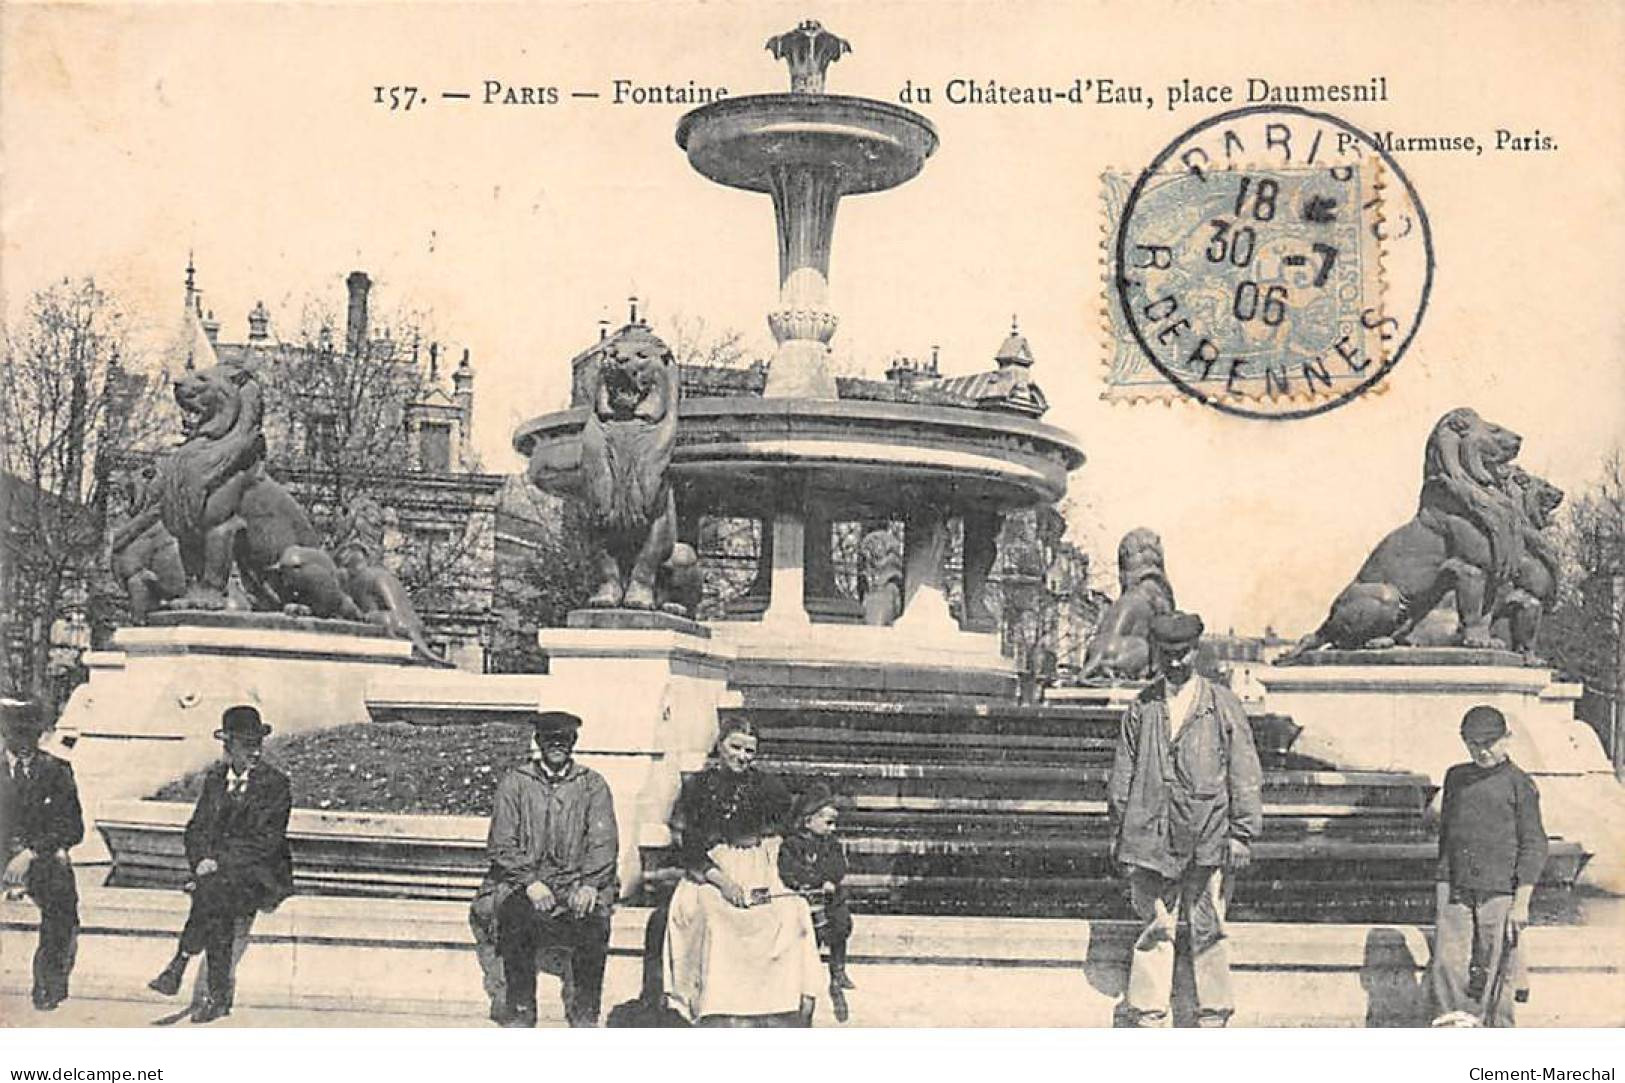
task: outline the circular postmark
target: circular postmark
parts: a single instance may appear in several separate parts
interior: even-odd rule
[[[1337,117],[1296,107],[1268,106],[1239,109],[1204,120],[1177,137],[1139,175],[1121,206],[1112,255],[1112,279],[1122,319],[1113,322],[1176,391],[1231,415],[1282,420],[1312,416],[1334,408],[1378,385],[1404,355],[1425,313],[1434,269],[1431,231],[1420,200],[1402,169],[1374,139]]]

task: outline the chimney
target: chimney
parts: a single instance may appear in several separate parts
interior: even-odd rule
[[[269,314],[262,300],[257,302],[254,308],[249,314],[248,318],[249,328],[248,338],[249,342],[262,342],[268,339]]]
[[[220,325],[211,308],[201,320],[201,326],[206,337],[211,346],[218,344]]]
[[[464,347],[459,365],[452,374],[455,401],[459,412],[458,441],[459,465],[465,469],[473,462],[472,443],[472,421],[474,372],[471,365],[469,348]]]
[[[347,277],[348,301],[346,347],[351,355],[361,355],[367,346],[368,320],[368,298],[371,282],[367,274],[361,271],[354,271]]]

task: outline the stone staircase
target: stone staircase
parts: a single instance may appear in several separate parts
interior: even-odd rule
[[[1129,917],[1123,882],[1110,867],[1105,792],[1120,711],[1114,707],[1070,704],[1029,706],[758,699],[724,713],[747,715],[760,729],[762,762],[798,791],[820,778],[848,799],[842,818],[855,909],[873,913],[1094,918]],[[1237,882],[1231,915],[1243,921],[1413,921],[1431,918],[1436,838],[1428,807],[1434,788],[1424,775],[1301,769],[1264,739],[1266,825],[1251,867]],[[1546,878],[1571,883],[1579,855],[1558,845]]]

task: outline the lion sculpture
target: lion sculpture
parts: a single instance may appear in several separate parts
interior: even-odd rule
[[[162,522],[178,542],[188,588],[179,605],[193,609],[223,609],[233,563],[256,607],[309,613],[326,618],[350,615],[334,587],[336,568],[322,550],[320,536],[297,501],[264,470],[263,391],[247,368],[224,364],[185,373],[175,384],[174,395],[182,413],[184,442],[161,460],[157,481]]]
[[[1323,624],[1296,647],[1289,657],[1327,646],[1343,649],[1382,649],[1400,644],[1413,645],[1412,633],[1448,592],[1454,592],[1457,621],[1454,644],[1474,648],[1498,648],[1506,645],[1490,632],[1498,601],[1524,563],[1527,537],[1521,500],[1508,495],[1514,460],[1521,447],[1521,436],[1486,420],[1467,407],[1448,411],[1434,426],[1424,451],[1424,476],[1417,515],[1382,539],[1361,567],[1353,582],[1339,594]]]
[[[1124,535],[1118,547],[1118,562],[1121,596],[1108,608],[1089,643],[1079,673],[1079,680],[1121,679],[1136,680],[1149,676],[1151,670],[1150,623],[1154,616],[1175,610],[1174,595],[1166,573],[1162,541],[1155,531],[1138,527]]]
[[[1522,558],[1514,569],[1510,586],[1496,606],[1493,631],[1513,649],[1531,659],[1535,657],[1540,627],[1544,616],[1555,604],[1560,583],[1560,558],[1551,540],[1545,533],[1551,523],[1553,514],[1565,498],[1563,491],[1545,480],[1514,466],[1509,473],[1507,494],[1518,502],[1522,540]]]
[[[673,553],[676,536],[675,498],[667,476],[677,432],[679,386],[676,363],[668,346],[641,324],[631,324],[605,341],[587,378],[588,414],[581,436],[581,484],[597,554],[598,586],[587,602],[590,607],[658,608],[661,570]]]
[[[138,477],[130,476],[123,489],[131,519],[112,535],[110,564],[115,577],[129,597],[133,619],[138,624],[145,624],[149,614],[163,602],[180,597],[186,590],[187,580],[176,539],[166,529],[157,510],[156,469],[149,464]]]

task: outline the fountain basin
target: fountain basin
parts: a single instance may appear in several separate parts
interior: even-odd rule
[[[1067,473],[1084,463],[1084,455],[1076,439],[1065,431],[1019,416],[947,406],[846,400],[734,397],[683,399],[680,408],[680,426],[671,469],[680,507],[701,508],[718,515],[767,516],[783,503],[788,486],[813,496],[835,517],[893,518],[924,500],[944,509],[980,508],[1007,511],[1058,500],[1065,494]],[[531,462],[531,480],[550,488],[579,462],[579,437],[587,412],[578,408],[542,415],[519,427],[513,446]]]
[[[855,96],[791,94],[731,97],[687,113],[680,122],[675,137],[696,170],[713,181],[747,191],[771,192],[770,171],[784,166],[832,170],[838,175],[841,195],[885,191],[914,177],[939,144],[934,126],[922,116],[900,106]]]

